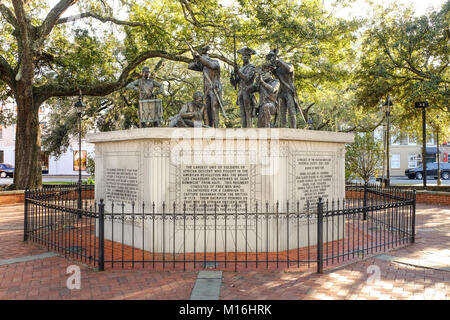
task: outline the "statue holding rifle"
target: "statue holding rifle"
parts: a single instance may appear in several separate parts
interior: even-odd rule
[[[297,110],[304,119],[303,111],[300,108],[296,89],[294,85],[294,68],[292,64],[285,62],[278,57],[278,48],[270,51],[266,58],[272,65],[274,69],[272,71],[275,76],[280,82],[280,88],[278,96],[280,118],[279,127],[285,127],[287,120],[287,113],[289,113],[289,126],[292,128],[296,128],[296,112]]]
[[[218,61],[211,59],[208,55],[209,45],[196,52],[186,41],[191,51],[194,59],[195,60],[188,65],[188,69],[202,72],[204,79],[204,93],[206,108],[207,119],[204,119],[205,125],[217,128],[219,125],[219,108],[225,117],[226,117],[223,105],[222,96],[222,88],[220,80],[220,66]]]
[[[255,55],[256,51],[248,47],[244,47],[236,52],[242,55],[243,66],[239,69],[235,60],[235,70],[232,72],[230,81],[233,86],[239,85],[239,91],[237,99],[237,103],[240,108],[242,128],[248,128],[252,127],[252,112],[256,105],[256,100],[254,94],[254,88],[253,83],[255,79],[255,66],[249,62],[251,55]]]

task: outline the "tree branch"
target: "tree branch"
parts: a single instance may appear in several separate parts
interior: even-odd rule
[[[18,26],[17,20],[12,11],[7,7],[3,4],[0,4],[0,12],[8,23],[9,23],[17,29],[17,24]]]
[[[91,84],[78,86],[72,85],[73,86],[55,85],[57,84],[44,85],[35,89],[36,91],[35,100],[37,105],[38,105],[51,97],[64,96],[76,96],[81,88],[83,95],[96,96],[102,96],[107,95],[125,86],[127,82],[129,74],[141,63],[148,59],[157,57],[180,62],[189,63],[193,60],[183,56],[176,55],[160,50],[151,50],[141,54],[128,64],[123,70],[117,81],[113,82],[103,83],[95,85],[96,84]]]
[[[28,27],[29,23],[28,23],[25,11],[23,7],[23,2],[20,0],[12,0],[16,19],[18,30],[20,32],[22,37],[26,37],[28,38]],[[22,39],[26,41],[27,39]]]
[[[379,122],[367,127],[363,127],[356,125],[351,128],[343,130],[340,131],[343,132],[352,132],[357,130],[359,126],[360,129],[359,132],[369,132],[373,131],[379,126],[380,126],[385,119],[385,118],[384,114],[383,116]]]
[[[50,11],[45,19],[39,28],[40,37],[39,41],[41,45],[47,36],[49,35],[54,26],[57,22],[62,14],[71,6],[79,0],[60,0]]]
[[[122,25],[135,27],[138,26],[143,26],[145,25],[139,22],[124,21],[116,19],[112,17],[103,17],[97,14],[90,12],[87,12],[83,13],[67,17],[57,20],[55,24],[61,24],[74,21],[85,18],[91,17],[100,21],[104,23],[109,22],[111,22],[118,25]]]
[[[221,26],[216,24],[210,23],[201,23],[201,22],[197,20],[196,15],[193,11],[188,2],[189,1],[183,0],[178,1],[180,2],[183,12],[185,19],[190,23],[200,28],[210,27],[217,28],[221,28]]]
[[[14,77],[15,77],[13,69],[11,67],[4,57],[0,55],[0,80],[2,80],[6,82],[10,88],[13,88],[14,84]]]

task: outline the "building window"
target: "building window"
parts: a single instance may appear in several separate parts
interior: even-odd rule
[[[4,151],[2,150],[0,150],[0,163],[4,163]]]
[[[408,168],[416,168],[417,166],[417,154],[413,153],[414,154],[408,154]]]
[[[391,157],[391,168],[394,169],[399,169],[400,167],[400,154],[392,154]]]
[[[426,144],[429,145],[435,145],[435,142],[434,135],[430,134],[432,135],[427,136],[427,139]]]
[[[79,151],[77,150],[73,152],[73,169],[74,171],[78,171],[79,169]],[[86,171],[87,152],[86,150],[82,150],[81,152],[82,156],[81,161],[81,169],[82,171]]]

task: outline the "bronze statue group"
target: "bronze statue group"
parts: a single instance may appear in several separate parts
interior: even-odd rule
[[[255,50],[245,47],[237,51],[242,57],[243,65],[239,68],[236,63],[230,78],[231,84],[238,90],[237,103],[240,109],[241,121],[242,128],[252,128],[252,119],[257,117],[257,127],[261,128],[278,127],[285,127],[296,128],[296,116],[297,110],[304,119],[299,105],[297,93],[294,84],[294,68],[292,64],[286,62],[279,58],[277,49],[271,50],[266,56],[266,61],[262,66],[257,68],[250,62],[251,56],[256,54]],[[208,56],[209,45],[196,51],[188,44],[193,56],[193,61],[188,65],[188,69],[203,73],[204,93],[198,91],[194,93],[192,102],[184,104],[178,114],[169,118],[169,127],[219,127],[219,111],[226,117],[222,96],[222,85],[220,81],[220,63]],[[162,104],[160,99],[156,99],[156,95],[162,92],[162,85],[150,77],[149,67],[144,67],[141,79],[131,82],[126,88],[139,90],[139,116],[142,127],[151,126],[160,126],[162,122]],[[259,92],[259,102],[257,102],[255,92]],[[286,121],[289,114],[289,123]]]

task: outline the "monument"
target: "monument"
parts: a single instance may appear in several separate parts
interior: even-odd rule
[[[96,185],[96,199],[104,199],[106,212],[110,211],[113,201],[118,208],[123,201],[125,212],[131,212],[133,202],[135,214],[151,213],[153,209],[159,214],[165,211],[171,214],[174,203],[176,218],[171,220],[145,221],[143,225],[134,224],[135,233],[131,233],[131,222],[125,221],[125,244],[132,244],[131,234],[135,235],[134,244],[139,247],[142,231],[145,235],[145,247],[150,248],[150,239],[154,236],[156,240],[155,252],[163,252],[163,243],[167,244],[165,249],[178,252],[184,247],[187,253],[194,250],[194,235],[200,231],[206,232],[208,240],[205,249],[202,243],[197,243],[195,250],[213,250],[214,236],[218,239],[216,250],[223,250],[225,246],[232,247],[235,243],[230,231],[224,227],[226,210],[231,219],[237,214],[235,224],[243,230],[245,215],[254,213],[257,202],[262,213],[267,202],[270,212],[286,212],[288,200],[293,211],[298,200],[300,212],[306,212],[307,200],[314,204],[320,196],[325,200],[345,198],[345,174],[344,170],[345,144],[353,141],[353,134],[282,128],[238,129],[195,128],[143,128],[129,130],[97,133],[88,135],[87,140],[95,145]],[[267,221],[268,227],[261,221],[255,222],[246,225],[250,241],[244,241],[244,232],[240,233],[237,245],[239,250],[261,248],[268,242],[268,251],[275,247],[275,239],[259,234],[257,241],[255,232],[264,228],[286,230],[286,221],[281,221],[276,228],[274,220]],[[121,221],[105,221],[105,239],[120,239]],[[219,212],[222,218],[205,220],[206,225],[195,225],[193,219],[182,220],[183,215],[195,213],[212,215]],[[290,224],[290,234],[306,236],[305,215],[301,224]],[[168,230],[175,230],[175,245],[169,238]],[[279,243],[279,251],[286,247],[286,243]],[[306,246],[306,237],[301,242],[301,246]]]
[[[95,144],[96,200],[104,199],[106,212],[110,218],[105,221],[105,239],[121,239],[122,243],[146,250],[151,247],[154,253],[166,252],[226,251],[227,246],[245,252],[283,250],[289,249],[290,239],[281,241],[272,235],[281,231],[297,236],[297,246],[302,247],[315,240],[316,233],[309,239],[309,228],[314,228],[314,209],[319,196],[325,201],[345,198],[345,144],[353,142],[353,134],[296,129],[295,108],[299,109],[297,94],[293,79],[293,66],[278,58],[278,50],[273,50],[266,56],[267,62],[260,68],[256,68],[248,61],[255,51],[246,47],[240,50],[244,65],[232,74],[231,83],[239,86],[238,103],[241,110],[243,128],[219,128],[219,109],[225,116],[220,79],[220,63],[208,56],[208,46],[196,51],[186,42],[194,57],[188,69],[202,72],[204,81],[203,92],[194,92],[193,101],[184,105],[178,114],[170,118],[170,128],[143,128],[120,131],[94,133],[87,136],[87,141]],[[141,104],[153,95],[153,88],[159,86],[149,76],[148,68],[143,71],[143,78],[130,84],[129,88],[139,88]],[[140,221],[120,219],[120,211],[142,216]],[[258,128],[252,128],[252,114],[257,109]],[[295,211],[297,224],[289,224],[288,214]],[[280,129],[271,117],[280,113]],[[287,111],[290,115],[290,128],[285,128]],[[200,230],[203,234],[203,242],[196,241]],[[255,101],[253,92],[259,92],[259,104]],[[264,212],[267,218],[258,220],[258,214]],[[285,219],[278,220],[278,213],[285,213]],[[226,226],[229,219],[233,220],[234,227]],[[123,209],[114,212],[113,203]],[[337,226],[327,223],[330,232]],[[195,223],[201,214],[202,224]]]

